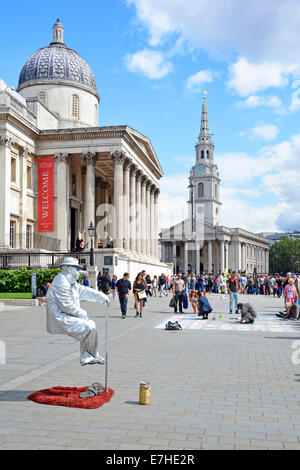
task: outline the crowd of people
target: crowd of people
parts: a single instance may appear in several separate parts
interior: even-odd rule
[[[135,318],[142,318],[149,297],[156,297],[171,296],[170,306],[174,309],[174,313],[181,313],[190,304],[194,313],[206,319],[213,310],[205,294],[211,293],[222,294],[229,294],[229,313],[241,313],[241,323],[253,323],[256,317],[255,309],[248,303],[239,302],[239,294],[275,296],[284,298],[284,311],[277,315],[286,319],[297,316],[297,309],[294,305],[298,306],[300,302],[300,278],[294,273],[288,273],[284,276],[278,274],[272,275],[261,275],[251,276],[234,272],[230,274],[225,272],[216,276],[208,275],[199,275],[180,273],[176,275],[168,276],[163,273],[159,276],[149,276],[145,270],[139,273],[131,284],[129,273],[124,273],[123,277],[118,280],[116,275],[110,276],[108,270],[104,270],[97,275],[97,285],[99,290],[106,294],[111,293],[114,301],[118,296],[120,304],[122,318],[126,319],[129,296],[132,292],[134,300]],[[83,280],[83,285],[88,285],[88,279],[86,276]]]

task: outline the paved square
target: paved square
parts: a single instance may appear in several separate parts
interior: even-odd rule
[[[176,319],[184,325],[183,331],[166,331],[162,329],[168,320],[175,317],[168,305],[170,298],[150,298],[142,319],[134,318],[133,299],[129,303],[129,314],[125,321],[121,319],[118,301],[112,302],[110,326],[109,386],[116,391],[110,403],[97,410],[86,410],[40,405],[26,399],[28,395],[36,390],[57,385],[68,386],[83,386],[104,379],[104,368],[100,366],[79,367],[79,344],[69,337],[47,334],[45,326],[45,308],[41,307],[4,310],[0,312],[1,326],[0,340],[6,343],[7,364],[0,364],[0,449],[240,449],[300,449],[300,366],[292,363],[292,355],[298,359],[297,350],[292,348],[300,338],[298,322],[282,322],[274,316],[282,307],[283,301],[272,297],[246,296],[240,299],[252,302],[260,313],[256,326],[235,324],[237,316],[228,314],[228,296],[211,295],[210,300],[217,319],[206,321],[196,319],[190,308],[184,316],[176,315]],[[85,304],[90,316],[96,321],[99,334],[100,353],[104,351],[104,309],[102,305]],[[138,405],[139,383],[143,380],[151,381],[152,398],[150,407]]]

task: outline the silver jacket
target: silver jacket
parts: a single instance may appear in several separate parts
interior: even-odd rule
[[[69,321],[70,317],[78,317],[82,319],[88,320],[88,316],[86,311],[80,307],[80,300],[94,302],[106,303],[107,297],[105,294],[89,287],[83,286],[76,282],[72,283],[68,280],[68,276],[62,272],[56,276],[48,290],[46,298],[47,327],[47,331],[52,334],[68,334],[68,328],[74,338],[74,330]],[[78,340],[82,340],[82,338],[79,330],[78,333]]]

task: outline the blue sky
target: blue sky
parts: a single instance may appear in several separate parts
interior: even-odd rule
[[[216,148],[215,155],[222,179],[223,223],[229,226],[239,226],[252,231],[300,229],[300,191],[299,187],[300,153],[300,92],[300,3],[295,0],[226,0],[88,0],[83,3],[76,0],[55,0],[45,3],[29,0],[25,3],[16,1],[13,6],[7,2],[1,6],[2,25],[1,31],[0,77],[16,88],[19,73],[24,63],[35,50],[51,43],[53,22],[59,17],[65,29],[65,43],[84,57],[94,72],[101,98],[99,124],[104,126],[128,124],[150,138],[162,165],[165,175],[161,182],[160,225],[165,226],[178,220],[184,213],[187,198],[188,172],[194,161],[194,148],[199,132],[203,89],[208,91],[207,98],[210,126]]]

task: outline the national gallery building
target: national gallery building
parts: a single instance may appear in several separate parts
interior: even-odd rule
[[[80,55],[65,44],[63,25],[58,19],[53,27],[53,39],[49,46],[41,48],[28,59],[21,71],[17,91],[0,79],[0,253],[35,252],[69,252],[75,249],[76,239],[82,239],[88,251],[90,247],[90,238],[87,230],[91,223],[97,229],[94,240],[95,262],[99,269],[106,267],[119,276],[128,271],[134,275],[143,268],[152,275],[170,271],[170,266],[159,261],[158,246],[158,212],[159,182],[163,172],[150,140],[139,132],[127,126],[98,127],[98,108],[100,100],[94,76],[90,68]]]

